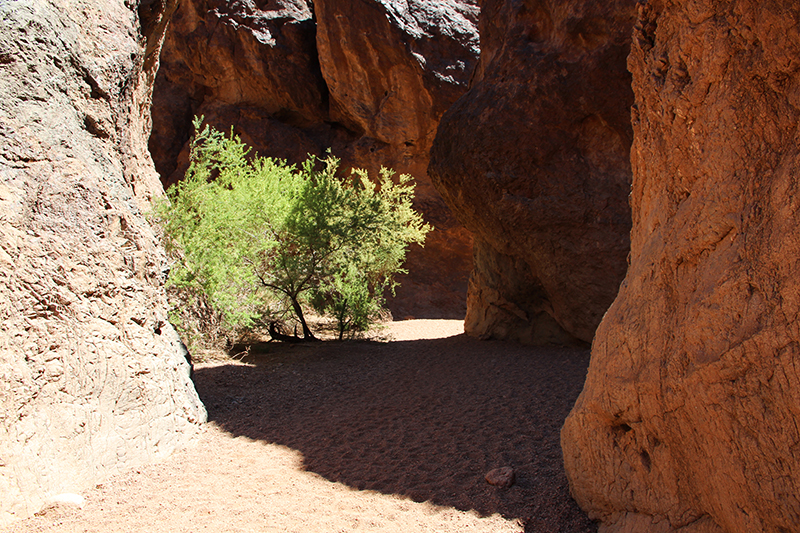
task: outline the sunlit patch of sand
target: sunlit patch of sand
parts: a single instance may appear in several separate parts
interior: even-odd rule
[[[384,333],[390,340],[398,341],[402,341],[445,338],[455,336],[464,333],[464,324],[463,320],[438,319],[416,319],[418,320],[396,321],[387,324]]]

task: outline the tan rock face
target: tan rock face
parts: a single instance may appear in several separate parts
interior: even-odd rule
[[[479,239],[474,242],[474,268],[469,283],[465,331],[472,336],[482,339],[497,338],[516,341],[526,344],[571,344],[576,340],[560,326],[552,316],[552,309],[544,288],[539,280],[535,278],[526,262],[518,257],[499,253],[490,245]]]
[[[517,339],[534,343],[590,341],[602,316],[614,298],[625,273],[630,214],[627,202],[630,184],[629,150],[631,139],[629,108],[632,98],[626,65],[635,1],[627,0],[608,2],[527,0],[523,2],[484,1],[482,5],[481,27],[482,55],[473,86],[443,117],[431,154],[430,177],[458,218],[476,236],[475,263],[468,299],[467,332],[475,336]]]
[[[456,222],[427,178],[428,154],[441,114],[464,92],[476,64],[478,47],[476,0],[417,0],[401,3],[379,0],[316,1],[312,4],[301,0],[276,0],[265,4],[249,1],[189,0],[182,2],[170,26],[155,91],[150,149],[166,185],[181,179],[187,165],[191,117],[203,114],[208,122],[226,131],[231,127],[261,154],[299,162],[310,154],[321,155],[330,147],[345,167],[358,166],[376,174],[383,165],[417,179],[417,206],[437,229],[429,237],[424,249],[412,248],[397,297],[391,299],[390,307],[396,317],[464,317],[466,284],[470,265],[471,235]]]
[[[0,523],[35,512],[49,496],[78,491],[116,470],[164,456],[186,441],[206,415],[189,378],[189,366],[177,335],[166,320],[167,304],[162,284],[167,261],[143,215],[151,198],[163,192],[146,150],[149,96],[165,20],[173,6],[156,2],[130,9],[122,0],[105,2],[23,0],[0,4],[0,495]]]
[[[633,213],[631,265],[622,289],[597,332],[586,387],[561,432],[565,463],[575,499],[610,532],[794,532],[800,523],[800,437],[797,422],[800,417],[800,324],[800,277],[798,273],[800,211],[795,203],[800,155],[796,134],[800,120],[800,34],[796,22],[800,16],[796,2],[654,2],[640,11],[629,64],[634,78]]]

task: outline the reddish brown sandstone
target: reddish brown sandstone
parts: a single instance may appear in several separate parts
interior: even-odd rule
[[[462,223],[476,235],[475,262],[468,296],[467,333],[482,337],[511,338],[534,343],[590,341],[602,316],[614,298],[625,272],[630,216],[627,201],[630,183],[629,149],[631,141],[629,108],[632,96],[625,62],[635,10],[633,0],[607,2],[527,0],[523,2],[483,1],[481,23],[482,55],[473,86],[443,117],[431,155],[430,176]]]
[[[294,128],[290,124],[323,123],[327,116],[324,104],[327,89],[320,73],[315,50],[315,30],[310,8],[304,0],[281,0],[259,7],[250,2],[230,2],[218,0],[190,0],[181,3],[171,22],[162,53],[161,66],[154,91],[153,130],[150,146],[157,167],[167,185],[181,178],[185,168],[185,157],[179,162],[179,154],[188,140],[193,115],[204,115],[208,122],[224,130],[233,126],[261,151],[269,147],[276,157],[298,159],[321,149],[316,141]]]
[[[386,165],[420,177],[425,177],[429,151],[441,115],[465,91],[479,52],[477,29],[478,8],[475,0],[450,0],[443,2],[420,0],[405,2],[350,0],[316,0],[314,6],[318,23],[317,37],[320,65],[329,90],[331,119],[359,135],[371,153],[383,153],[378,157],[356,152],[355,157],[369,167],[386,160]]]
[[[586,386],[562,432],[564,457],[574,496],[590,515],[603,521],[605,532],[795,532],[800,522],[800,433],[797,422],[800,418],[800,300],[798,187],[800,103],[800,9],[795,1],[743,1],[653,1],[641,10],[629,63],[634,78],[633,215],[631,265],[624,285],[597,333]]]

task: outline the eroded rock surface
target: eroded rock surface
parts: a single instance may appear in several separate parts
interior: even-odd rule
[[[321,155],[330,147],[345,167],[358,166],[376,174],[382,165],[413,176],[418,181],[416,205],[435,227],[423,249],[412,248],[406,265],[409,271],[390,306],[396,318],[409,316],[461,318],[465,311],[464,295],[470,264],[471,235],[454,220],[427,177],[428,154],[441,115],[466,88],[478,56],[477,0],[417,0],[401,3],[384,0],[316,1],[312,4],[303,0],[275,0],[262,5],[249,1],[193,0],[182,2],[170,26],[154,95],[152,153],[166,185],[181,179],[187,164],[191,117],[197,113],[222,130],[234,129],[261,154],[299,162],[309,154]]]
[[[652,1],[640,12],[629,63],[636,97],[633,112],[633,226],[630,270],[619,294],[597,332],[586,387],[561,432],[565,463],[575,498],[609,532],[795,532],[800,522],[800,456],[798,452],[800,409],[800,272],[800,209],[797,204],[800,108],[800,9],[794,1],[747,2]]]
[[[461,222],[475,234],[475,264],[469,290],[466,329],[473,336],[515,339],[535,343],[590,341],[603,314],[614,299],[625,273],[631,214],[627,203],[630,184],[629,150],[631,141],[629,112],[632,96],[626,62],[635,12],[634,0],[619,0],[610,2],[526,0],[522,2],[488,0],[482,3],[481,28],[482,54],[473,85],[442,118],[431,155],[430,177]]]
[[[167,304],[163,287],[166,259],[143,213],[162,189],[147,151],[150,94],[164,28],[174,3],[147,2],[133,8],[121,0],[99,3],[80,0],[17,0],[0,4],[0,495],[0,523],[35,512],[52,495],[78,492],[119,468],[139,464],[167,454],[186,441],[206,415],[191,382],[184,348],[167,320]]]
[[[408,2],[349,0],[324,0],[313,3],[318,23],[317,38],[321,69],[330,93],[331,119],[358,134],[374,156],[360,153],[355,156],[374,166],[385,160],[387,165],[423,178],[426,174],[428,154],[441,115],[465,91],[479,53],[477,27],[478,9],[475,0],[447,1],[415,0]]]
[[[316,57],[315,28],[310,7],[304,0],[276,0],[259,7],[253,1],[189,0],[181,3],[171,21],[161,57],[161,67],[154,90],[153,129],[150,146],[156,166],[166,186],[182,178],[187,165],[188,151],[181,155],[191,133],[191,121],[194,115],[204,115],[208,122],[226,132],[232,126],[261,152],[272,151],[277,158],[300,159],[310,152],[317,153],[321,150],[314,135],[295,128],[295,124],[323,124],[326,117],[325,101],[327,92]]]

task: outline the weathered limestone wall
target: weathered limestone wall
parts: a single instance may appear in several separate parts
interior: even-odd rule
[[[163,285],[167,266],[165,256],[142,213],[162,190],[147,151],[150,94],[166,18],[175,5],[151,0],[140,6],[119,0],[13,0],[0,3],[0,495],[0,523],[36,512],[49,497],[64,492],[77,492],[116,470],[164,456],[183,444],[206,415],[191,382],[184,350],[166,317],[167,304]]]
[[[603,532],[757,533],[797,531],[800,520],[800,285],[800,173],[800,6],[794,1],[653,1],[641,9],[629,61],[635,95],[633,111],[633,225],[630,269],[617,298],[597,331],[586,386],[561,433],[565,462],[574,497],[591,516],[603,521]]]

